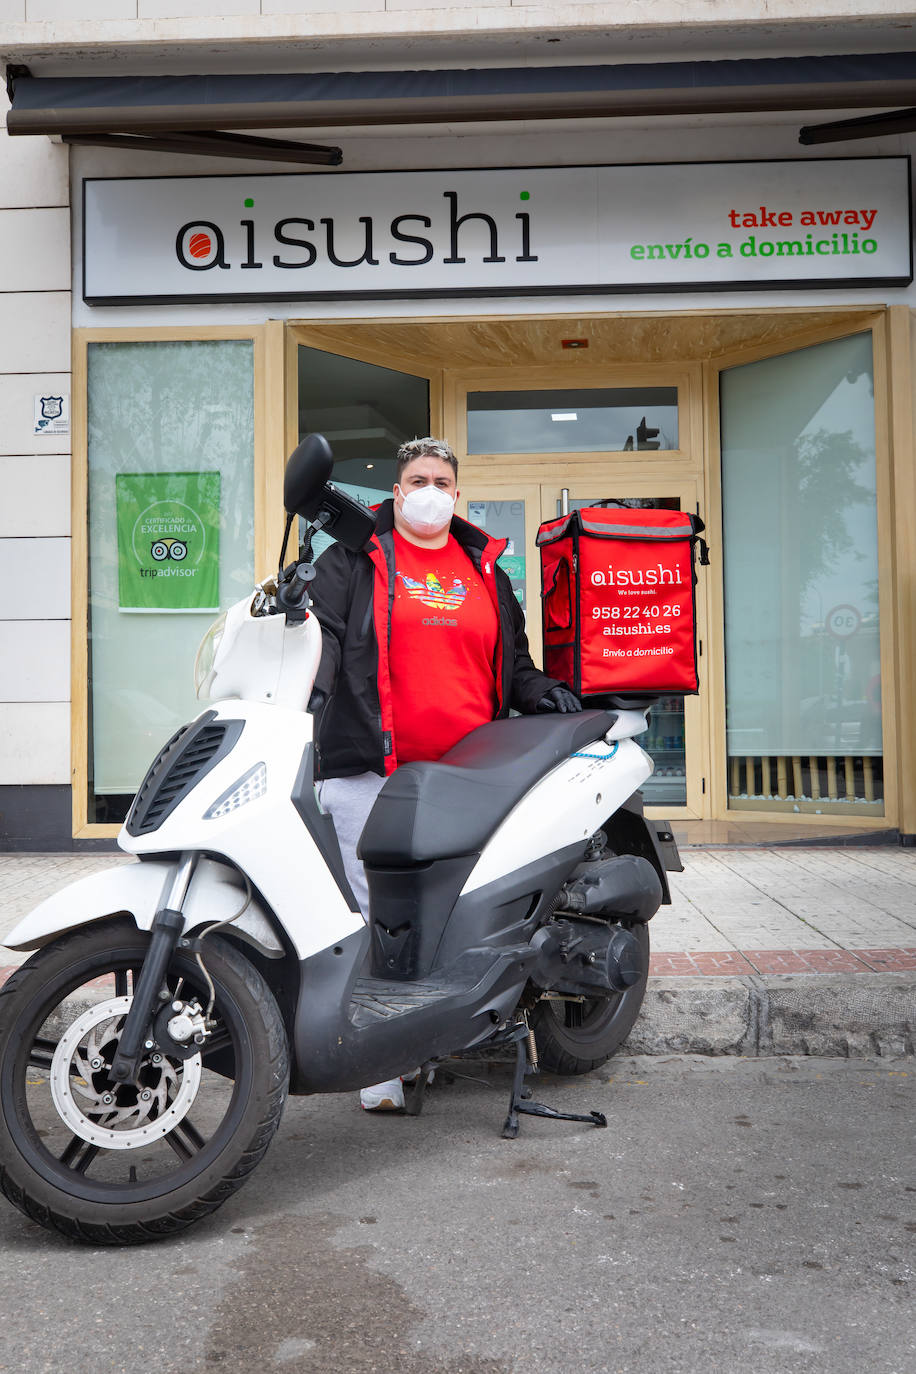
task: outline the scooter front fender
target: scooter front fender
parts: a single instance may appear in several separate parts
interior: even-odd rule
[[[33,950],[67,932],[123,912],[129,914],[140,929],[150,930],[156,913],[164,903],[176,865],[165,859],[132,862],[85,877],[47,898],[12,929],[5,943],[10,949]],[[233,869],[208,859],[199,860],[183,908],[188,933],[203,924],[228,920],[236,914],[244,901],[244,889]],[[265,911],[253,897],[243,915],[232,922],[232,928],[255,944],[265,954],[276,957],[286,953]]]

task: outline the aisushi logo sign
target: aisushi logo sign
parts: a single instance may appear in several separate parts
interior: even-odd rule
[[[472,260],[487,264],[536,263],[540,259],[532,250],[532,208],[517,210],[509,221],[504,213],[470,207],[461,202],[458,191],[446,189],[431,214],[401,213],[391,217],[359,214],[353,217],[288,215],[264,224],[244,215],[235,223],[202,219],[189,221],[179,226],[175,239],[175,254],[180,265],[193,273],[219,269],[303,271],[318,266],[347,270],[361,267],[409,269],[423,267],[432,262],[460,266]],[[530,203],[530,192],[520,191],[518,200]],[[254,199],[244,200],[245,209],[254,209]]]
[[[592,586],[615,586],[650,587],[680,584],[682,579],[680,566],[666,568],[659,562],[655,567],[616,570],[610,565],[606,571],[598,570],[592,572],[590,578]]]
[[[176,253],[182,265],[193,270],[206,270],[214,266],[226,266],[225,262],[222,258],[224,243],[222,232],[218,226],[208,221],[182,227],[176,241]]]
[[[88,178],[84,186],[83,295],[88,305],[224,300],[306,300],[337,297],[486,296],[600,292],[687,291],[745,285],[757,288],[876,283],[903,285],[912,279],[908,158],[904,157],[729,163],[233,175],[196,177]]]

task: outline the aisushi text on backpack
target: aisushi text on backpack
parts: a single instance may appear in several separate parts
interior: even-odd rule
[[[578,510],[541,525],[537,538],[541,559],[545,672],[569,684],[580,696],[626,693],[653,695],[659,693],[692,694],[698,690],[695,600],[695,555],[699,544],[701,564],[709,562],[705,542],[698,537],[705,526],[698,516],[674,510],[595,506]]]

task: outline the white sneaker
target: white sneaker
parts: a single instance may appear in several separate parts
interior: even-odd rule
[[[398,1078],[364,1088],[360,1092],[360,1104],[363,1109],[369,1111],[390,1111],[403,1110],[405,1105],[403,1088],[401,1079]]]

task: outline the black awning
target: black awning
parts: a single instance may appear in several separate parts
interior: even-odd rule
[[[619,116],[916,106],[916,52],[608,65],[256,75],[41,77],[12,74],[12,106],[6,123],[10,134],[109,135],[165,135],[231,129],[295,128]]]
[[[856,118],[803,127],[799,134],[799,142],[804,145],[813,145],[916,132],[916,107]]]

